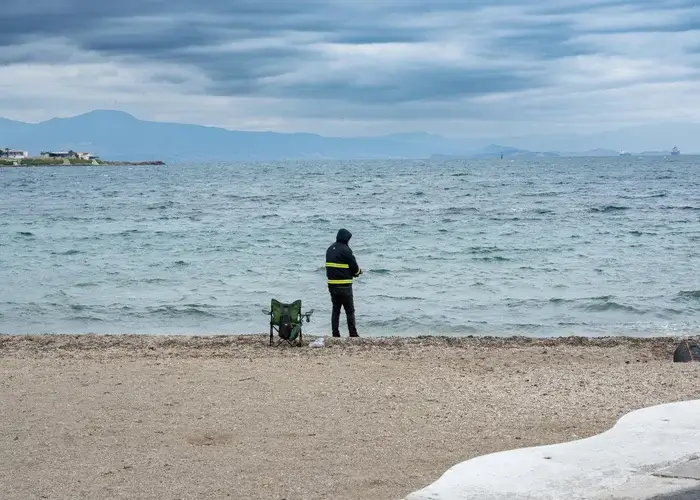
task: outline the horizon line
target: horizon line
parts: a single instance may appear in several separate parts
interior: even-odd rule
[[[429,136],[452,140],[479,140],[483,139],[488,143],[492,137],[476,136],[454,136],[420,130],[404,132],[389,132],[378,135],[323,135],[317,132],[297,131],[280,131],[272,129],[243,129],[229,128],[218,125],[212,125],[182,121],[165,121],[142,118],[130,112],[117,109],[97,108],[77,114],[62,116],[56,116],[38,121],[26,121],[0,116],[2,120],[29,125],[41,125],[57,120],[68,120],[99,113],[125,115],[139,122],[181,125],[223,130],[228,132],[253,133],[263,133],[285,135],[306,135],[334,139],[358,139],[389,138],[393,136],[405,136],[416,135]],[[557,135],[569,135],[581,138],[593,136],[600,134],[618,132],[648,126],[670,126],[675,125],[700,126],[700,122],[686,121],[662,121],[658,122],[650,122],[609,129],[601,129],[595,132],[561,132]],[[523,140],[531,138],[540,138],[552,135],[553,134],[541,134],[539,135],[515,135],[507,138],[507,140]],[[596,149],[609,149],[607,148],[593,148],[586,151],[592,151]],[[502,146],[491,141],[490,145]]]

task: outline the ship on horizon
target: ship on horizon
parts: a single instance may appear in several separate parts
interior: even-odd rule
[[[680,151],[675,145],[671,151],[671,154],[672,156],[676,156],[680,155]]]
[[[619,156],[631,156],[631,153],[629,152],[623,151],[625,150],[620,150],[619,152]]]

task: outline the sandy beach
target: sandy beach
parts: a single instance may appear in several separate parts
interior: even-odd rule
[[[560,442],[593,435],[610,428],[621,415],[645,406],[700,397],[697,381],[700,364],[672,364],[676,339],[598,339],[566,338],[554,340],[480,338],[346,339],[330,342],[323,349],[267,347],[264,336],[43,336],[0,336],[0,490],[4,499],[164,499],[227,498],[259,500],[335,499],[397,500],[435,480],[451,466],[474,456],[519,447]]]

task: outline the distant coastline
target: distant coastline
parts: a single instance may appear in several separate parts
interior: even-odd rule
[[[52,119],[36,123],[9,120],[0,117],[2,147],[21,148],[25,151],[7,150],[8,159],[19,156],[38,156],[39,152],[48,148],[47,154],[70,156],[70,150],[80,156],[99,156],[116,160],[159,159],[171,164],[187,162],[247,162],[330,160],[376,160],[429,159],[435,160],[490,159],[532,159],[536,161],[551,157],[619,157],[621,151],[630,152],[627,161],[647,156],[672,157],[700,154],[695,139],[700,136],[700,123],[657,123],[612,130],[581,134],[559,130],[545,134],[532,130],[521,136],[503,135],[500,131],[495,135],[473,137],[465,130],[454,129],[456,136],[450,137],[418,131],[356,136],[329,136],[303,132],[289,133],[269,131],[234,130],[186,123],[171,123],[142,120],[124,112],[111,110],[94,110],[77,116]],[[678,155],[673,155],[669,148],[675,144],[680,151]]]
[[[43,166],[51,167],[52,166],[151,166],[166,165],[166,163],[160,160],[148,161],[112,161],[97,159],[62,158],[28,157],[29,158],[6,159],[0,159],[0,167],[20,167]]]

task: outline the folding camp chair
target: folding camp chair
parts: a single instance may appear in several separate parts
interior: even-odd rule
[[[302,325],[304,318],[308,324],[313,313],[313,310],[303,313],[301,312],[302,304],[301,299],[289,304],[282,303],[275,299],[271,299],[271,303],[270,310],[263,310],[263,313],[270,316],[270,331],[269,346],[273,345],[274,332],[277,332],[279,339],[278,346],[285,341],[291,345],[296,341],[301,345],[302,339]]]

